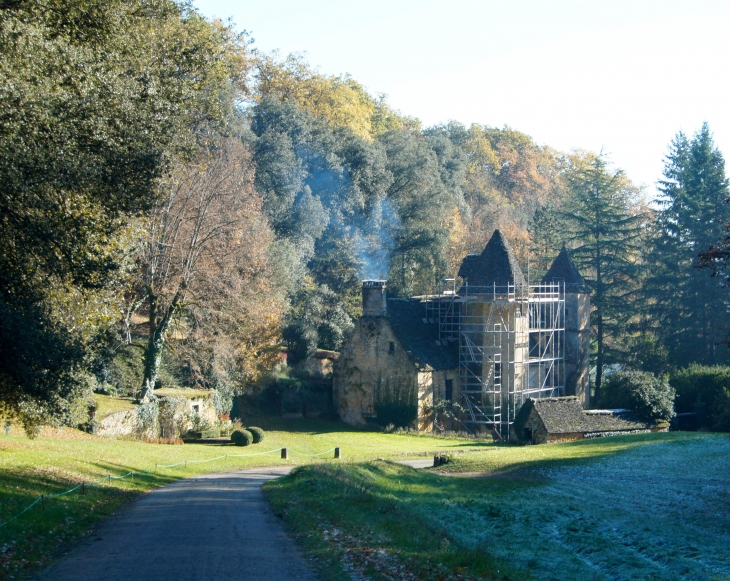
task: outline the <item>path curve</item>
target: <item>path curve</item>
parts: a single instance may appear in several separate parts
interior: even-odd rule
[[[318,581],[318,576],[306,562],[264,500],[260,486],[265,482],[288,473],[293,467],[284,466],[205,475],[184,479],[153,491],[107,522],[70,554],[37,577],[41,581],[217,581],[231,579],[263,581]]]

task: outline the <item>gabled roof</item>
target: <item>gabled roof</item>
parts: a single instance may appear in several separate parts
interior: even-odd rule
[[[387,299],[387,316],[394,333],[403,347],[421,370],[441,370],[458,368],[458,342],[440,342],[438,324],[424,321],[428,314],[425,305],[417,299]]]
[[[570,256],[564,244],[563,247],[548,271],[542,280],[542,284],[553,282],[565,282],[566,292],[589,292],[588,286],[570,257]]]
[[[499,230],[496,230],[480,255],[467,255],[461,265],[458,275],[463,278],[468,279],[468,286],[487,287],[495,286],[503,287],[509,284],[520,285],[526,285],[524,276],[507,240]]]
[[[549,398],[529,399],[523,404],[514,421],[515,428],[519,430],[534,409],[549,434],[610,432],[617,431],[627,431],[639,429],[647,429],[654,426],[654,424],[641,421],[632,412],[623,410],[616,410],[611,413],[593,413],[584,411],[578,398],[574,396]]]
[[[529,399],[522,405],[515,419],[515,426],[521,426],[527,419],[533,409],[542,421],[548,433],[566,433],[585,432],[588,426],[580,400],[574,396],[562,397]]]

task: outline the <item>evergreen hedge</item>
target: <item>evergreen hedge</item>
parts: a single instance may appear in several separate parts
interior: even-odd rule
[[[675,415],[674,409],[675,391],[667,381],[656,377],[651,373],[640,371],[622,371],[611,374],[607,377],[602,387],[602,395],[599,405],[606,408],[623,408],[633,410],[639,418],[646,421],[669,420]]]
[[[671,374],[669,381],[677,394],[676,408],[678,413],[696,412],[698,426],[721,431],[730,431],[730,366],[708,366],[693,364],[687,368],[681,369]]]

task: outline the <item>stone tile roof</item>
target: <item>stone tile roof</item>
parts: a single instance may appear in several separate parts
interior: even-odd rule
[[[403,347],[421,370],[441,370],[458,368],[458,341],[442,343],[439,339],[438,324],[424,321],[428,315],[425,305],[417,299],[387,299],[387,316],[394,333]]]
[[[542,280],[543,284],[551,282],[564,282],[566,287],[566,292],[589,292],[589,289],[584,279],[573,262],[565,246],[563,247],[548,271]]]
[[[655,425],[638,420],[632,412],[623,410],[612,413],[593,413],[584,411],[578,398],[574,396],[550,398],[528,399],[522,406],[515,419],[515,426],[518,430],[534,409],[544,425],[549,434],[586,433],[629,431],[640,429],[647,429]]]
[[[507,240],[499,230],[496,230],[480,255],[467,255],[463,261],[457,275],[468,280],[468,286],[491,287],[496,284],[497,287],[505,286],[509,284],[522,285],[526,284],[524,276]]]

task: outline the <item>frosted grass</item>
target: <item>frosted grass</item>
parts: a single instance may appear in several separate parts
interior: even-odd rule
[[[499,479],[485,482],[484,497],[463,496],[428,504],[428,514],[422,515],[446,526],[459,541],[473,547],[484,547],[493,554],[531,571],[534,578],[545,581],[652,580],[730,581],[730,438],[719,435],[702,438],[659,442],[634,448],[593,462],[558,468],[534,468],[522,471],[511,487]]]

